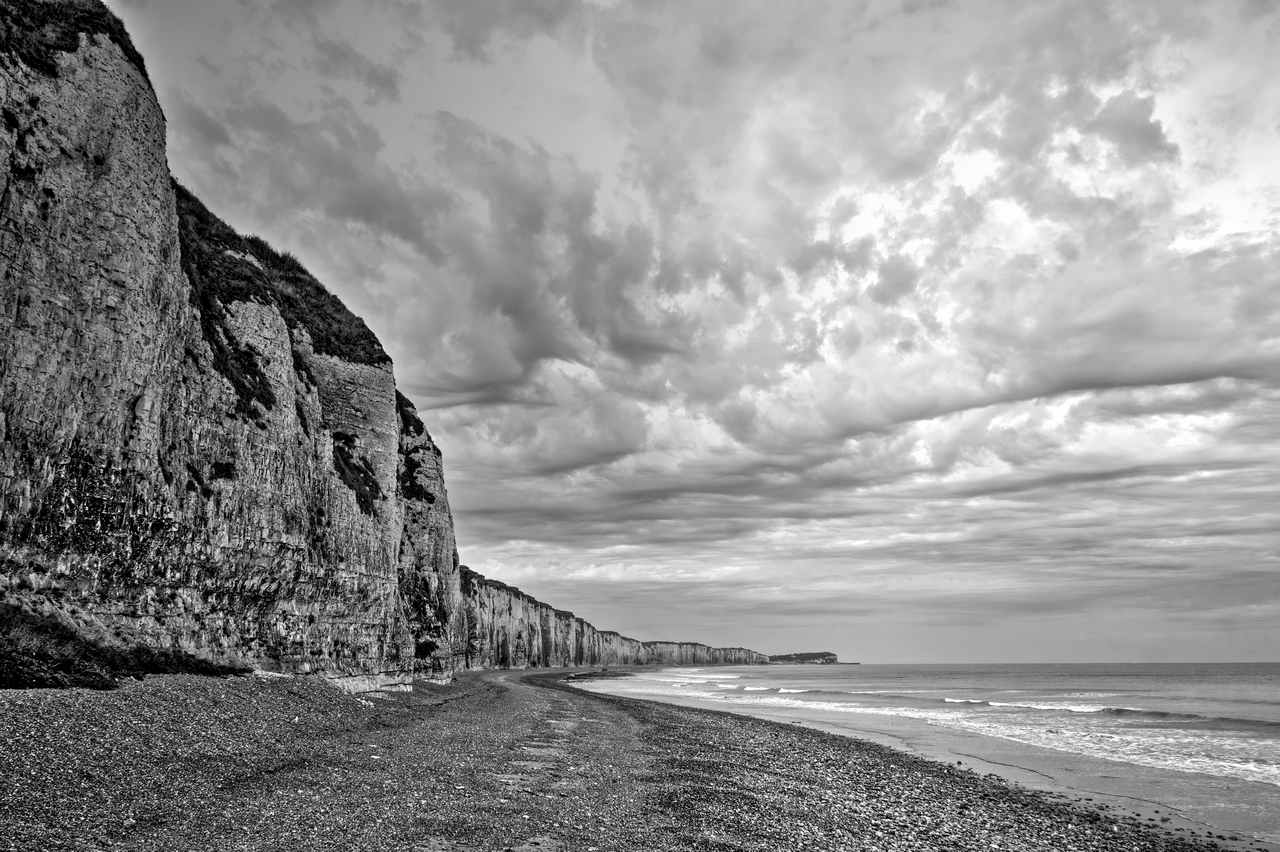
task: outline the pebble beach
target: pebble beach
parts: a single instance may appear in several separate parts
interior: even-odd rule
[[[12,690],[0,693],[0,850],[606,850],[1137,850],[1260,849],[1247,838],[1197,836],[1150,816],[1019,787],[1001,779],[860,740],[759,719],[581,692],[563,672],[490,672],[377,698],[346,696],[316,678],[152,676],[114,690]]]

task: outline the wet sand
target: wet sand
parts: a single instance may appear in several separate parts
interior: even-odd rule
[[[1075,802],[866,741],[759,719],[583,693],[562,682],[565,673],[492,672],[371,701],[343,695],[313,678],[155,676],[113,692],[28,690],[0,692],[0,849],[249,850],[780,850],[1188,850],[1249,847],[1247,843],[1195,839],[1091,802]]]

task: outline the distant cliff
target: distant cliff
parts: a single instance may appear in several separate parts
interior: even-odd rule
[[[835,664],[839,662],[836,654],[829,652],[804,652],[769,656],[767,661],[777,664]]]
[[[641,643],[607,632],[459,567],[440,451],[395,383],[391,361],[374,335],[292,257],[231,229],[170,177],[165,151],[165,123],[142,61],[119,21],[96,0],[0,0],[0,156],[4,163],[0,213],[0,621],[50,625],[100,647],[158,649],[220,664],[323,674],[349,690],[405,688],[415,676],[446,678],[464,668],[595,663],[765,662],[763,654],[680,643]]]
[[[464,566],[461,571],[467,633],[465,665],[474,668],[616,664],[647,665],[763,664],[769,661],[765,655],[742,648],[715,648],[692,642],[644,642],[609,631],[601,631],[572,613],[555,609],[506,584],[486,578]]]

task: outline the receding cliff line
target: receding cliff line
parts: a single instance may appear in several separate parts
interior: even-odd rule
[[[768,662],[768,656],[743,648],[715,648],[691,642],[639,641],[612,631],[602,631],[570,612],[556,609],[502,582],[487,578],[463,566],[462,587],[466,608],[467,640],[464,663],[470,668],[563,666],[590,666],[604,664],[649,665],[763,664]]]
[[[0,624],[75,636],[112,660],[134,648],[162,652],[164,660],[322,674],[349,690],[408,688],[415,677],[446,679],[459,669],[497,666],[765,661],[753,652],[674,643],[642,643],[612,634],[459,567],[440,450],[395,382],[391,360],[371,331],[292,257],[229,227],[170,177],[165,152],[165,124],[143,63],[120,22],[96,0],[0,0],[0,157],[5,162],[0,208]]]

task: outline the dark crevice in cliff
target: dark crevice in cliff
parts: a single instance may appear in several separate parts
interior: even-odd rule
[[[189,462],[185,465],[189,476],[185,489],[188,493],[198,493],[206,499],[212,497],[214,490],[207,485],[200,467]]]
[[[411,570],[402,570],[399,577],[399,588],[405,602],[407,624],[414,638],[414,658],[419,661],[432,661],[433,657],[442,646],[445,635],[445,626],[450,622],[451,612],[449,604],[423,573]],[[434,667],[429,664],[422,669],[429,671]]]
[[[306,413],[305,407],[300,399],[295,399],[295,414],[304,433],[309,438],[311,434],[309,419]]]
[[[315,375],[305,357],[296,347],[291,349],[291,355],[293,366],[295,373],[303,382],[308,389],[318,387],[319,383],[316,379]]]
[[[402,464],[399,481],[402,496],[407,499],[414,500],[421,500],[430,505],[435,504],[436,496],[429,489],[423,486],[417,474],[422,467],[418,457],[421,450],[414,450],[402,455]]]
[[[401,434],[411,437],[419,437],[425,434],[425,426],[417,414],[415,405],[403,394],[397,389],[396,394],[397,410],[401,425]]]
[[[58,77],[56,52],[73,53],[79,49],[79,34],[104,35],[117,45],[131,64],[148,80],[144,59],[134,46],[121,20],[97,0],[0,0],[0,53],[10,58],[17,58],[34,70],[51,77]]]
[[[44,164],[32,156],[28,140],[47,125],[45,119],[38,114],[39,100],[38,96],[33,96],[26,102],[5,106],[2,112],[4,126],[6,131],[14,134],[13,145],[9,153],[9,171],[12,178],[18,181],[34,185],[44,170]],[[5,197],[5,209],[10,207],[10,186],[6,186]]]
[[[357,454],[356,440],[354,435],[339,431],[333,433],[333,453],[334,467],[340,478],[355,494],[360,511],[368,515],[376,515],[377,504],[383,498],[376,474],[367,458]]]

